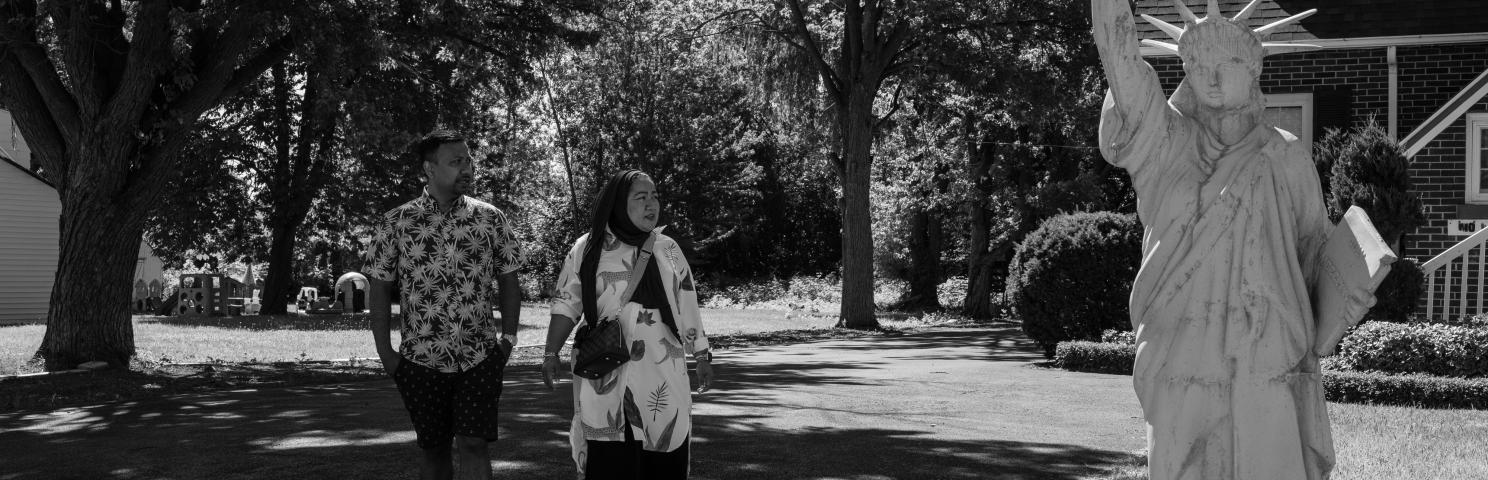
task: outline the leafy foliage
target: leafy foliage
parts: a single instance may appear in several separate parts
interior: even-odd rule
[[[1364,370],[1397,373],[1422,373],[1441,376],[1470,377],[1488,377],[1488,329],[1432,324],[1412,324],[1385,322],[1370,322],[1359,327],[1343,339],[1339,346],[1337,358],[1341,366],[1353,370]]]
[[[1142,231],[1134,215],[1108,212],[1084,212],[1057,216],[1048,220],[1019,244],[1008,274],[1005,293],[1016,317],[1021,319],[1023,331],[1042,346],[1048,356],[1054,355],[1056,344],[1066,340],[1098,340],[1105,329],[1130,330],[1129,298],[1132,281],[1140,264]]]
[[[1407,322],[1417,308],[1419,299],[1424,292],[1425,277],[1418,263],[1414,259],[1402,258],[1391,264],[1391,269],[1374,293],[1377,302],[1369,310],[1361,321]]]
[[[1134,366],[1135,346],[1128,343],[1113,343],[1082,341],[1064,341],[1058,343],[1053,358],[1053,364],[1057,367],[1074,371],[1121,374],[1131,374]]]
[[[1327,371],[1323,377],[1323,381],[1326,397],[1329,401],[1411,406],[1421,408],[1448,408],[1481,409],[1488,408],[1488,379],[1469,379],[1413,374],[1395,375],[1373,372]]]
[[[1372,117],[1361,129],[1346,131],[1330,131],[1321,142],[1322,147],[1317,149],[1320,158],[1315,161],[1320,165],[1331,165],[1327,198],[1330,215],[1336,222],[1350,206],[1357,205],[1365,210],[1383,238],[1394,245],[1403,234],[1424,223],[1425,217],[1422,204],[1418,196],[1409,191],[1411,184],[1409,164],[1400,147]],[[1346,139],[1333,138],[1345,134]]]

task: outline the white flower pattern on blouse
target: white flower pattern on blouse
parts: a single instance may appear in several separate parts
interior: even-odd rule
[[[505,214],[490,204],[465,196],[457,197],[448,213],[441,210],[436,200],[425,191],[420,197],[388,212],[375,230],[366,254],[364,275],[384,281],[401,281],[402,340],[399,353],[415,363],[447,373],[466,370],[479,364],[495,346],[502,333],[493,313],[498,276],[518,270],[523,262],[521,247]]]

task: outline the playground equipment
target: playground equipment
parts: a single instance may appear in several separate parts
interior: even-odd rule
[[[142,279],[137,279],[134,285],[132,301],[132,308],[134,313],[148,313],[154,311],[161,302],[163,293],[163,284],[158,280],[151,280],[148,284]]]
[[[341,311],[345,313],[358,313],[364,310],[367,290],[369,284],[365,276],[357,272],[349,272],[339,277],[335,285],[335,296],[341,299]]]
[[[244,297],[247,289],[242,283],[223,274],[187,274],[181,276],[180,287],[176,296],[177,300],[174,312],[179,315],[198,316],[222,316],[230,314],[229,305],[232,297]]]

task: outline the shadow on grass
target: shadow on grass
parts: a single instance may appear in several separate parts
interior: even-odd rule
[[[284,315],[265,315],[222,317],[200,316],[148,316],[136,317],[136,323],[145,324],[150,323],[175,326],[211,327],[233,329],[260,330],[366,330],[370,328],[367,314],[346,314],[308,315],[286,314]]]
[[[408,418],[390,382],[374,381],[342,385],[233,391],[27,414],[0,414],[0,479],[269,478],[415,478],[418,454]],[[1126,454],[1074,445],[990,440],[949,440],[930,437],[930,432],[904,429],[819,425],[783,428],[765,422],[783,407],[739,390],[790,385],[869,385],[873,382],[841,373],[842,365],[785,362],[731,367],[717,385],[720,394],[699,396],[697,401],[733,405],[737,414],[696,416],[693,479],[855,478],[929,478],[1076,479],[1122,461]],[[543,387],[536,367],[512,367],[502,401],[501,437],[491,450],[498,478],[571,478],[573,470],[568,451],[569,381],[552,392]],[[816,371],[828,368],[839,370],[835,375]]]

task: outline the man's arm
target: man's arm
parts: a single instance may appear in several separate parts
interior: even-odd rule
[[[401,360],[401,356],[391,341],[390,331],[393,325],[391,318],[391,305],[392,283],[374,278],[368,278],[369,288],[367,293],[370,312],[371,327],[377,352],[388,374],[392,375]]]
[[[510,343],[506,348],[514,348],[516,335],[519,327],[521,300],[521,289],[516,271],[498,275],[499,308],[502,318],[502,338]]]

